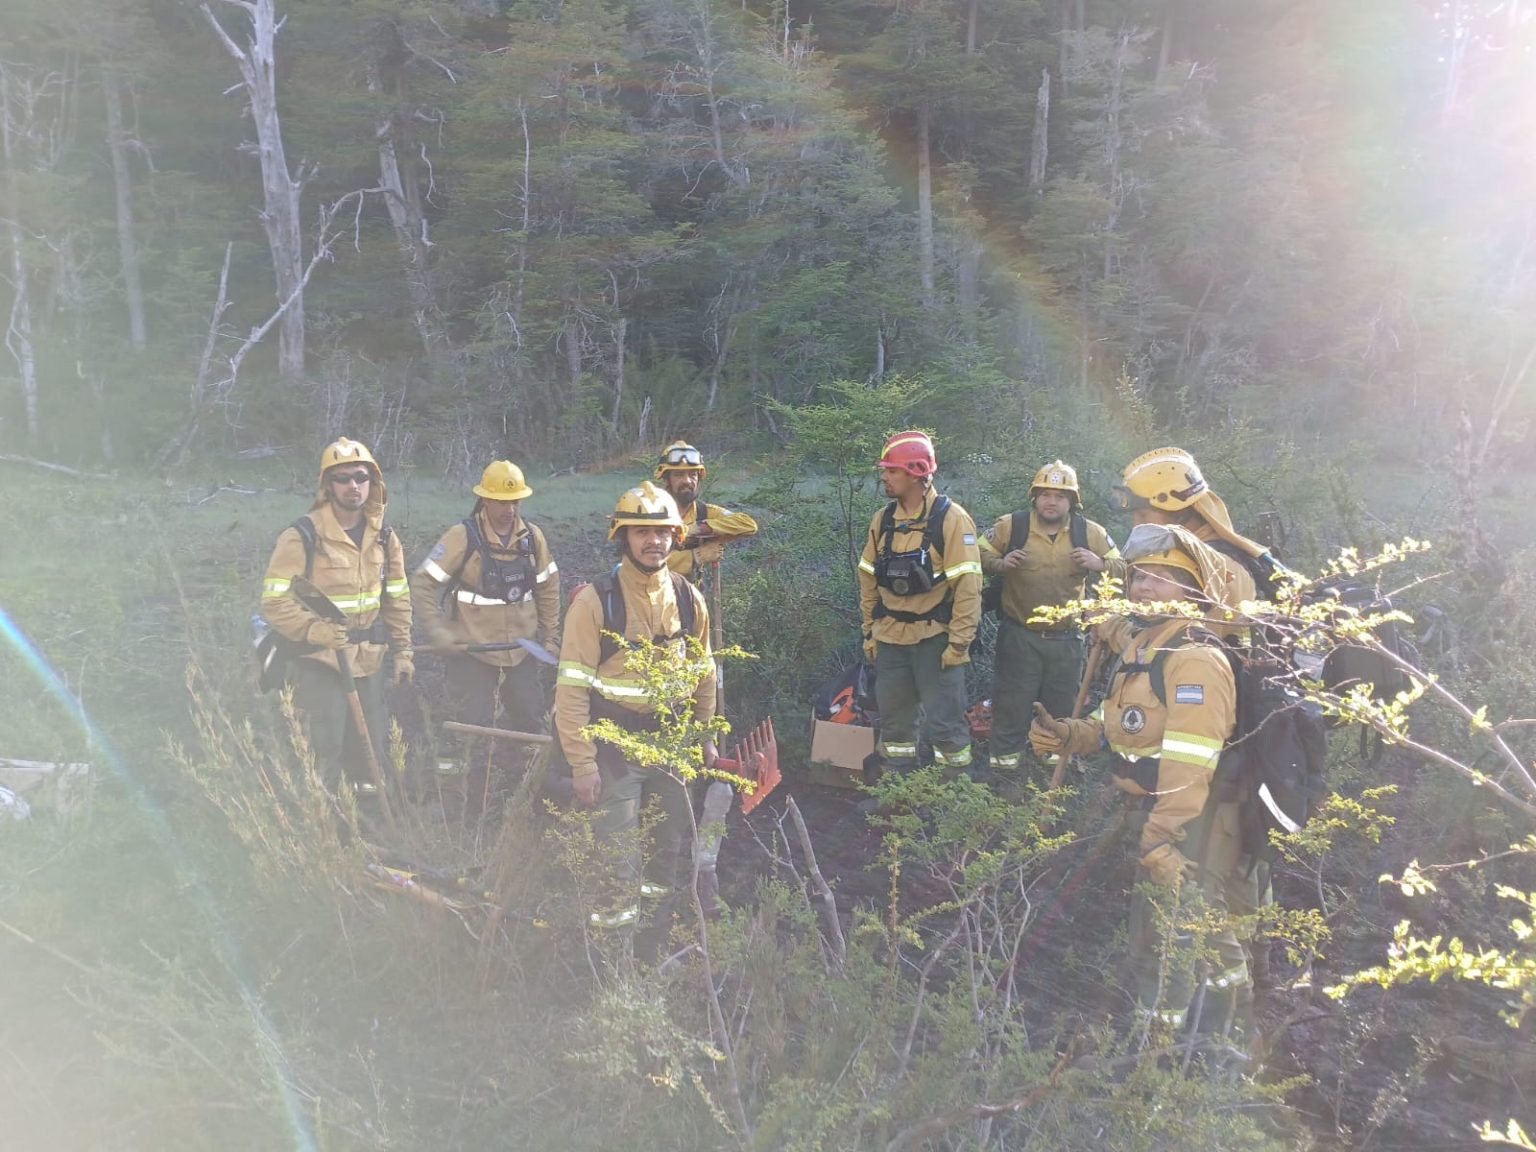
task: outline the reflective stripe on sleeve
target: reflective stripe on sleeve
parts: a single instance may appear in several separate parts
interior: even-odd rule
[[[646,700],[651,698],[647,689],[637,681],[631,679],[602,677],[589,667],[572,662],[560,662],[557,674],[557,686],[577,687],[592,690],[609,699]]]
[[[1204,768],[1213,768],[1220,754],[1224,741],[1183,733],[1165,732],[1161,747],[1161,758]]]
[[[549,578],[557,574],[559,570],[555,562],[551,561],[544,569],[535,576],[535,583],[543,583],[547,582]]]
[[[451,578],[447,572],[432,559],[428,559],[421,565],[420,570],[425,572],[433,578],[437,583],[447,583]]]
[[[858,569],[872,576],[876,574],[874,565],[861,557],[858,564]]]
[[[949,568],[945,569],[944,574],[945,579],[953,579],[965,574],[972,573],[981,575],[983,571],[979,561],[968,560]]]
[[[407,580],[402,578],[398,580],[391,580],[386,583],[384,590],[386,595],[396,599],[407,596],[409,592],[409,585]]]
[[[279,597],[287,593],[291,586],[291,579],[267,579],[264,584],[263,599]]]

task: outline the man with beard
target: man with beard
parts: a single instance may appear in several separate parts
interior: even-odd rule
[[[1082,598],[1090,575],[1104,572],[1123,580],[1124,568],[1115,545],[1104,528],[1080,513],[1081,496],[1076,471],[1058,459],[1039,469],[1030,488],[1031,507],[1001,517],[979,543],[983,570],[1002,583],[992,691],[993,723],[990,744],[990,768],[1010,773],[1019,770],[1035,703],[1040,703],[1054,716],[1070,715],[1083,670],[1082,632],[1072,622],[1030,623],[1039,609]]]
[[[700,489],[707,472],[699,450],[685,441],[679,439],[665,449],[655,471],[655,480],[666,489],[678,506],[684,526],[684,543],[668,556],[668,567],[697,583],[704,568],[722,560],[727,542],[754,536],[759,527],[752,516],[707,503],[700,497]]]
[[[643,641],[668,646],[684,656],[692,639],[703,674],[692,696],[693,719],[702,724],[715,715],[715,672],[710,650],[708,613],[702,596],[687,580],[667,568],[667,557],[682,540],[683,523],[672,497],[648,480],[622,494],[612,515],[609,539],[615,543],[619,561],[612,570],[577,594],[567,614],[555,693],[555,728],[572,775],[574,798],[579,805],[596,809],[592,826],[600,843],[620,842],[619,879],[624,890],[614,907],[589,913],[591,927],[629,930],[641,919],[640,898],[655,901],[650,944],[664,940],[671,918],[679,859],[690,838],[689,798],[683,780],[671,770],[633,763],[615,744],[587,739],[580,732],[592,721],[605,718],[632,732],[659,731],[661,710],[677,708],[682,702],[656,699],[628,668],[630,646]],[[654,798],[661,814],[647,852],[636,839],[642,811]],[[704,745],[706,768],[717,758],[713,744]],[[623,644],[604,636],[604,632],[622,634]]]
[[[387,718],[382,670],[386,651],[391,655],[396,682],[407,683],[414,675],[411,635],[411,605],[400,542],[384,522],[387,494],[380,468],[364,444],[342,437],[325,448],[321,458],[319,492],[309,513],[280,533],[266,569],[260,615],[280,636],[307,649],[287,666],[295,709],[303,719],[317,770],[329,791],[337,791],[343,772],[361,792],[371,792],[363,734],[353,726],[337,654],[345,651],[377,761],[386,762]],[[346,614],[346,625],[324,619],[302,601],[291,585],[302,576]]]
[[[966,718],[965,667],[980,618],[981,570],[974,521],[962,507],[932,489],[937,460],[928,434],[909,430],[890,437],[877,464],[889,503],[874,515],[858,566],[865,655],[876,667],[876,693],[881,719],[880,752],[885,769],[904,773],[918,766],[919,711],[938,766],[964,770],[971,762],[970,730]]]

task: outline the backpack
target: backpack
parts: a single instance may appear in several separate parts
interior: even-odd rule
[[[619,565],[615,565],[609,572],[598,578],[594,585],[603,609],[603,620],[599,664],[604,664],[619,651],[620,643],[607,633],[624,635],[627,625],[627,610],[618,580]],[[654,638],[657,643],[695,634],[697,621],[697,594],[692,585],[685,577],[669,569],[680,618],[680,632],[672,636]]]
[[[1272,860],[1278,855],[1270,839],[1270,832],[1295,833],[1307,823],[1326,794],[1327,722],[1319,706],[1306,700],[1288,682],[1289,667],[1260,648],[1238,649],[1205,634],[1199,638],[1222,651],[1232,671],[1236,690],[1237,715],[1234,729],[1221,754],[1211,787],[1213,796],[1240,802],[1243,853],[1259,859]],[[1147,667],[1155,697],[1166,707],[1165,651],[1158,652]]]
[[[471,555],[478,552],[481,558],[480,585],[474,592],[483,597],[513,603],[521,602],[531,594],[535,583],[536,566],[532,525],[519,539],[516,559],[506,561],[495,559],[478,525],[476,516],[472,515],[461,522],[466,531],[467,547],[453,575],[439,595],[439,604],[447,606],[453,615],[458,615],[457,590],[464,585],[462,577]]]
[[[982,591],[981,612],[1001,612],[1004,578],[1001,574],[991,578]],[[1088,548],[1087,518],[1074,507],[1069,516],[1069,532],[1072,548]],[[1022,523],[1027,528],[1029,522],[1030,510],[1026,508],[1013,512],[1010,517],[1010,549],[1015,546],[1013,535],[1014,527]]]
[[[935,499],[925,523],[922,544],[917,551],[894,553],[893,547],[898,501],[892,500],[886,505],[880,524],[881,546],[875,562],[876,585],[892,590],[898,597],[930,591],[946,579],[942,571],[933,571],[932,556],[936,552],[942,555],[944,521],[952,504],[948,497],[941,495]],[[946,624],[951,620],[953,609],[952,598],[947,598],[927,612],[917,613],[889,607],[878,597],[872,613],[874,619],[890,618],[903,623],[935,621]],[[904,591],[909,583],[915,586],[915,592]]]
[[[317,646],[283,637],[260,615],[252,615],[254,652],[259,692],[266,693],[277,689],[283,684],[287,661],[318,651]],[[314,559],[317,547],[317,535],[312,519],[306,514],[288,525],[299,534],[304,550],[305,562],[302,574],[305,580],[312,579]],[[394,537],[394,530],[387,523],[380,526],[379,540],[383,545],[386,569],[390,544]]]
[[[817,719],[834,723],[873,726],[879,717],[874,702],[875,668],[867,662],[859,662],[822,686],[814,702],[814,711]]]
[[[1372,699],[1386,702],[1409,687],[1408,676],[1387,657],[1369,648],[1356,645],[1341,645],[1330,652],[1324,661],[1321,678],[1329,691],[1347,693],[1352,686],[1365,683],[1373,684]],[[1308,598],[1310,602],[1336,597],[1341,604],[1364,616],[1392,611],[1391,598],[1379,594],[1373,586],[1357,581],[1337,581],[1319,585],[1319,594]],[[1414,664],[1418,655],[1395,621],[1388,621],[1375,629],[1376,637],[1388,651]]]

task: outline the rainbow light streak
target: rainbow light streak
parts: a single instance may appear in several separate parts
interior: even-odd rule
[[[254,990],[237,946],[207,886],[201,882],[179,846],[166,815],[145,790],[138,786],[127,766],[81,704],[38,649],[0,605],[0,636],[4,637],[51,694],[75,717],[92,745],[96,747],[147,818],[158,842],[169,854],[179,873],[189,879],[194,906],[207,920],[224,963],[236,981],[242,1001],[250,1013],[259,1046],[271,1070],[272,1079],[286,1112],[292,1135],[292,1147],[303,1152],[318,1152],[307,1117],[299,1102],[279,1036]]]

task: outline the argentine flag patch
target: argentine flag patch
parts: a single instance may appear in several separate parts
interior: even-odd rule
[[[1204,692],[1203,685],[1195,684],[1182,684],[1176,686],[1174,699],[1177,704],[1185,704],[1198,705],[1204,703]]]
[[[962,538],[964,546],[975,546],[977,542],[976,534],[972,533],[965,533]]]

